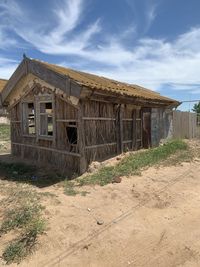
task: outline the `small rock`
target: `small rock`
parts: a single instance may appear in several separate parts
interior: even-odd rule
[[[118,157],[117,155],[116,160],[121,160],[123,158],[119,156]]]
[[[104,221],[102,220],[97,220],[97,224],[99,225],[103,225],[104,223]]]
[[[122,179],[121,177],[114,177],[113,181],[111,182],[116,183],[121,183]]]
[[[101,167],[101,163],[99,162],[92,162],[88,168],[88,172],[90,173],[94,173],[96,171]]]
[[[86,209],[90,212],[92,210],[89,208]]]
[[[88,244],[84,246],[83,245],[83,249],[84,249],[88,250],[90,245],[92,244]]]

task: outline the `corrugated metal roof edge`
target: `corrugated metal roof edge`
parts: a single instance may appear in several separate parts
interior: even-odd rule
[[[88,84],[82,81],[75,79],[71,78],[69,74],[65,74],[67,77],[67,75],[73,80],[79,84],[85,86],[89,88],[95,88],[97,89],[115,93],[119,95],[126,95],[130,97],[136,97],[147,100],[152,101],[160,102],[159,101],[167,103],[173,103],[177,106],[181,104],[182,103],[178,101],[161,95],[157,92],[151,90],[138,85],[131,84],[125,83],[107,78],[105,77],[76,70],[75,70],[61,66],[58,65],[45,62],[35,59],[30,59],[32,60],[42,64],[43,65],[48,68],[60,74],[64,74],[53,68],[57,67],[55,68],[61,68],[62,70],[71,71],[75,72],[80,75],[92,75],[95,77],[104,79],[117,83],[128,86],[131,88],[135,87],[133,86],[139,87],[139,91],[140,90],[144,90],[147,94],[152,94],[152,97],[147,96],[145,97],[140,96],[136,94],[130,93],[125,90],[116,90],[116,88],[111,88],[111,86],[108,90],[104,85],[104,88],[100,88],[98,83],[92,82]],[[138,88],[133,88],[137,91]],[[155,95],[155,98],[153,98],[153,95]],[[93,84],[92,86],[90,85]]]

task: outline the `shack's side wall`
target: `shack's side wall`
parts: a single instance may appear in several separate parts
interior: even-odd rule
[[[117,109],[117,105],[111,103],[107,103],[95,101],[83,100],[82,103],[83,127],[85,134],[85,153],[87,164],[93,161],[105,159],[117,154],[117,138],[116,125]]]
[[[41,164],[54,166],[64,172],[67,171],[70,175],[75,172],[79,172],[79,163],[80,159],[79,155],[78,146],[71,147],[68,140],[66,132],[66,127],[70,121],[77,125],[77,109],[67,103],[59,97],[53,94],[54,100],[54,121],[55,125],[54,132],[54,137],[50,140],[32,135],[33,136],[24,135],[22,131],[22,101],[31,101],[36,102],[35,97],[39,95],[50,95],[52,94],[51,90],[46,89],[41,91],[41,88],[36,88],[31,92],[17,104],[11,108],[10,112],[11,124],[11,142],[12,154],[18,157],[34,160],[36,162]]]
[[[140,148],[142,146],[141,139],[142,141],[141,135],[142,133],[141,126],[142,128],[140,107],[137,107],[133,105],[126,105],[107,102],[96,101],[92,100],[82,100],[83,120],[83,126],[85,138],[85,155],[87,164],[89,164],[93,161],[98,160],[103,160],[121,153],[121,152]]]
[[[151,142],[153,147],[158,146],[160,142],[171,138],[173,137],[173,124],[172,126],[173,118],[172,111],[168,109],[160,108],[152,108],[151,115]]]

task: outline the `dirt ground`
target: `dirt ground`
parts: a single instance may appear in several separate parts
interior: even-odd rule
[[[143,266],[152,267],[157,266],[161,267],[180,266],[188,267],[200,265],[200,158],[196,157],[193,162],[184,162],[179,165],[170,167],[166,166],[152,167],[142,172],[142,176],[123,177],[122,182],[118,184],[110,184],[105,186],[83,187],[90,193],[85,196],[78,195],[74,196],[68,196],[63,193],[63,188],[56,185],[41,189],[37,188],[38,192],[50,192],[52,196],[45,199],[43,203],[46,207],[45,215],[48,219],[48,227],[47,234],[41,237],[35,252],[18,266],[23,267],[67,266],[88,267],[112,267],[130,266],[139,267]],[[200,142],[195,142],[195,149],[200,149]],[[5,246],[6,240],[1,240],[0,247]],[[98,225],[97,221],[104,224]]]

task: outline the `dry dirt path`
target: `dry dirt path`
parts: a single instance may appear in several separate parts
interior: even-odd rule
[[[191,162],[172,167],[148,168],[141,176],[125,177],[120,184],[112,184],[102,187],[84,188],[91,193],[84,197],[79,195],[72,197],[64,195],[61,188],[51,187],[47,190],[56,194],[56,198],[52,197],[44,204],[47,206],[46,215],[49,219],[49,231],[42,237],[37,251],[30,257],[17,266],[36,266],[40,267],[49,266],[60,267],[64,266],[91,267],[118,267],[125,266],[144,267],[200,266],[200,161]],[[104,225],[97,225],[96,220],[103,219]]]

